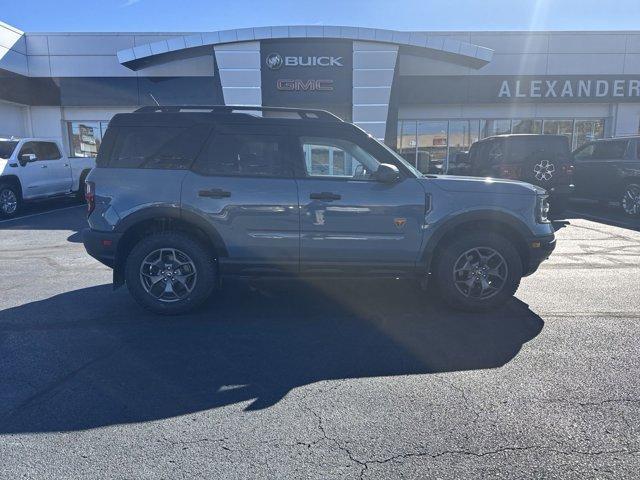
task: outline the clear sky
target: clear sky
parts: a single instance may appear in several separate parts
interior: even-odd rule
[[[0,20],[27,32],[84,31],[203,31],[269,25],[307,24],[348,25],[408,30],[640,30],[640,0],[234,0],[230,1],[210,0],[3,0],[0,12]]]

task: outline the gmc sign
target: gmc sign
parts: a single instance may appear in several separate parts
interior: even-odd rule
[[[334,91],[334,80],[316,80],[312,79],[308,80],[294,79],[278,79],[275,87],[280,91]]]

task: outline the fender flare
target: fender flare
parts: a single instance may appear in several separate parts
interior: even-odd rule
[[[429,238],[426,243],[421,257],[422,263],[429,271],[433,259],[433,255],[442,239],[456,228],[466,223],[471,223],[480,221],[505,224],[512,228],[522,240],[524,244],[532,234],[527,225],[521,220],[512,214],[499,210],[476,210],[452,215],[439,223],[433,225],[435,231]]]
[[[24,198],[23,189],[21,181],[19,176],[15,174],[8,174],[6,175],[1,175],[0,178],[0,184],[4,181],[13,182],[18,186],[21,197]]]
[[[162,218],[166,218],[179,221],[193,226],[199,229],[205,233],[217,250],[218,255],[225,257],[229,255],[226,245],[218,231],[204,218],[200,215],[190,211],[166,205],[156,205],[143,208],[132,213],[121,219],[113,231],[124,235],[129,230],[142,222]]]

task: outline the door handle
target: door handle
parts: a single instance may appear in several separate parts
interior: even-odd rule
[[[48,168],[47,165],[42,164],[41,167],[42,168]]]
[[[339,200],[341,199],[341,195],[332,193],[330,192],[321,192],[317,193],[311,193],[310,195],[310,199],[315,200],[319,200],[330,201]]]
[[[200,197],[215,198],[224,198],[229,197],[231,196],[231,192],[220,189],[212,189],[208,190],[200,190],[198,194]]]

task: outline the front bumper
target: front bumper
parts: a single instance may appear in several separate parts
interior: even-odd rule
[[[118,243],[122,235],[120,233],[96,231],[91,229],[84,229],[82,235],[83,243],[88,254],[102,263],[111,268],[113,268],[115,264]]]
[[[529,275],[535,272],[541,263],[549,257],[556,247],[556,239],[554,234],[541,237],[534,237],[529,240],[528,245],[529,260],[524,273],[525,276]]]

